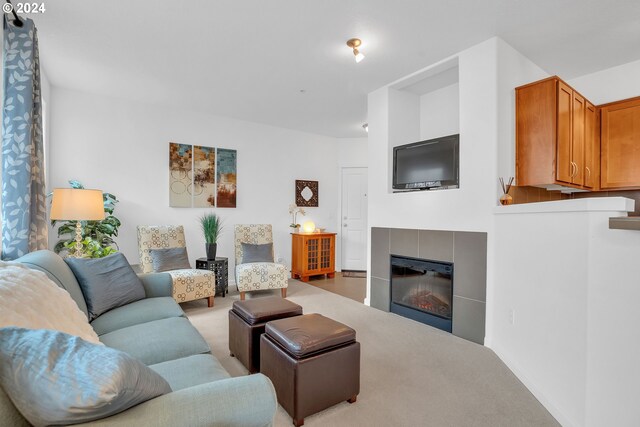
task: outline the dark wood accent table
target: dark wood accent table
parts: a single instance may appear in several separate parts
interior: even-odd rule
[[[228,292],[228,258],[224,257],[218,257],[214,260],[209,260],[205,257],[196,259],[196,269],[208,270],[215,272],[215,294],[221,293],[224,298]]]

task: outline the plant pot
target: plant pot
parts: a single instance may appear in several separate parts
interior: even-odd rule
[[[217,247],[217,243],[206,243],[206,254],[207,260],[215,260],[216,258]]]
[[[507,194],[503,194],[500,198],[500,204],[503,205],[509,205],[513,204],[513,199],[511,195]]]

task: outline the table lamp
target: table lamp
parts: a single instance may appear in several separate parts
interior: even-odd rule
[[[70,189],[58,188],[53,190],[53,196],[50,216],[52,220],[76,220],[76,225],[75,250],[72,256],[78,258],[83,257],[82,240],[82,226],[81,221],[96,220],[103,220],[105,217],[103,201],[103,194],[101,190],[79,189]]]

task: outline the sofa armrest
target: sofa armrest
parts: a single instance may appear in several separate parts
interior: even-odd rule
[[[92,426],[134,426],[138,427],[155,426],[187,426],[194,427],[217,426],[233,426],[262,427],[272,425],[277,407],[276,395],[271,381],[261,373],[247,376],[226,379],[182,389],[150,400],[113,416],[81,425]]]
[[[138,274],[138,276],[141,280],[145,290],[146,298],[163,297],[172,297],[172,290],[173,282],[169,273],[147,273],[145,274]]]

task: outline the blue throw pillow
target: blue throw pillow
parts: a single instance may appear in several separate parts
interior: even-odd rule
[[[78,424],[107,417],[116,414],[152,398],[171,392],[169,384],[157,373],[126,353],[102,345],[90,343],[78,337],[52,330],[34,330],[14,327],[0,328],[0,384],[21,414],[34,426]]]
[[[64,258],[76,277],[83,293],[89,314],[89,322],[93,320],[102,314],[110,310],[136,301],[145,298],[144,286],[122,253],[116,253],[103,258]]]
[[[242,247],[242,263],[270,262],[274,262],[273,253],[273,243],[261,244],[255,244],[241,243]]]
[[[188,258],[187,250],[186,247],[181,247],[177,248],[153,249],[149,251],[152,259],[153,269],[154,272],[161,272],[184,269],[191,269]]]

